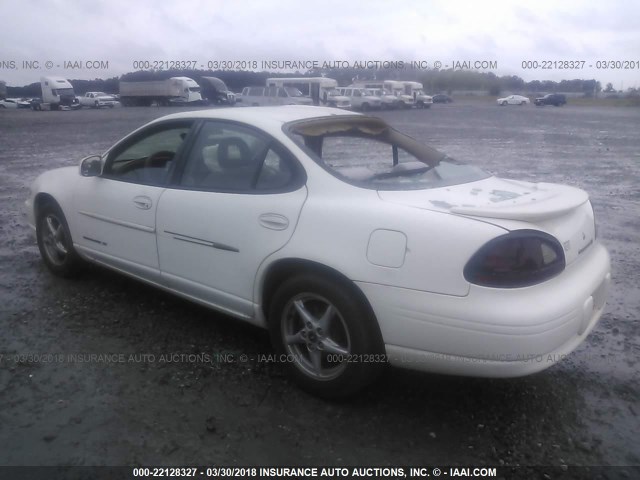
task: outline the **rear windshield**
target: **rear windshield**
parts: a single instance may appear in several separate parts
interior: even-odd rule
[[[476,167],[462,163],[393,129],[377,118],[360,116],[354,117],[341,116],[308,120],[285,125],[284,131],[305,150],[321,166],[335,176],[346,182],[360,187],[378,190],[409,190],[441,187],[476,181],[490,176]]]

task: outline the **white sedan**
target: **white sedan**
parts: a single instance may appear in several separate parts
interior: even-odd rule
[[[0,100],[0,109],[26,109],[30,108],[30,102],[25,99],[9,98],[7,99]]]
[[[511,95],[506,97],[497,99],[497,104],[501,106],[512,105],[525,105],[530,103],[530,99],[526,97],[519,95]]]
[[[48,171],[35,179],[26,206],[45,265],[60,277],[76,274],[85,261],[97,263],[269,330],[276,354],[301,387],[324,397],[352,394],[372,381],[386,363],[430,372],[491,377],[519,376],[541,371],[576,348],[595,326],[602,313],[610,280],[610,256],[597,239],[592,207],[586,193],[574,187],[500,179],[461,163],[394,130],[379,119],[324,107],[291,106],[197,111],[168,115],[137,129],[103,154],[84,158],[79,166]]]

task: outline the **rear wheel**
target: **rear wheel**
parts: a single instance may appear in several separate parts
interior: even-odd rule
[[[278,289],[273,299],[269,313],[269,325],[272,343],[286,365],[289,374],[302,388],[314,394],[327,398],[335,398],[347,396],[356,392],[372,382],[385,364],[384,348],[378,326],[367,306],[346,285],[315,275],[303,274],[291,278]]]
[[[69,277],[77,273],[80,269],[82,265],[82,261],[74,249],[68,226],[65,218],[62,212],[58,206],[54,204],[48,203],[41,207],[36,220],[36,233],[38,246],[42,257],[45,264],[50,271],[58,276]]]

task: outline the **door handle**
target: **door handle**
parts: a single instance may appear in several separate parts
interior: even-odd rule
[[[150,209],[152,205],[152,202],[150,198],[146,196],[136,196],[133,200],[133,201],[136,206],[137,207],[141,209],[146,210]]]
[[[267,213],[259,216],[259,222],[263,227],[274,230],[285,230],[289,225],[289,220],[284,216],[279,214],[271,213]]]

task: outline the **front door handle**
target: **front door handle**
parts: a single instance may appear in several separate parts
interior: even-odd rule
[[[148,210],[152,207],[152,202],[150,198],[146,196],[136,196],[133,200],[134,204],[139,208],[144,210]]]

